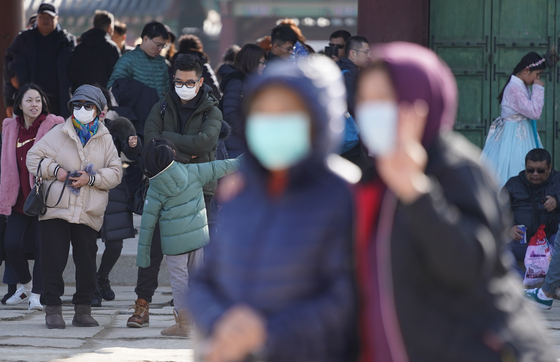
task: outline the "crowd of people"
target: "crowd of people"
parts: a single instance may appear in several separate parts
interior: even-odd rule
[[[542,148],[534,122],[542,113],[544,89],[540,74],[547,65],[546,58],[531,52],[520,61],[500,95],[502,114],[493,124],[483,153],[452,130],[457,110],[457,86],[449,67],[429,49],[409,43],[370,44],[366,38],[341,29],[330,35],[328,47],[316,53],[295,23],[287,18],[256,42],[228,48],[215,74],[200,39],[192,34],[175,35],[169,27],[155,20],[145,25],[135,48],[127,46],[126,27],[106,11],[95,11],[92,28],[77,39],[59,26],[57,6],[44,2],[38,9],[35,23],[16,37],[6,53],[3,92],[8,117],[3,121],[0,185],[0,213],[6,226],[0,251],[5,261],[4,283],[9,287],[2,304],[28,303],[28,309],[44,310],[47,329],[65,329],[61,298],[66,284],[62,276],[71,248],[76,267],[73,326],[97,327],[91,310],[116,297],[108,278],[120,255],[125,239],[134,237],[133,213],[142,214],[138,243],[136,299],[126,325],[133,328],[149,327],[150,309],[164,255],[170,272],[175,323],[160,332],[167,336],[196,336],[196,358],[211,362],[245,361],[249,358],[270,361],[553,361],[543,328],[529,301],[548,309],[560,285],[560,238],[558,234],[560,183],[549,153]],[[532,237],[544,223],[547,237],[557,245],[544,286],[523,293],[518,274],[527,246],[519,241]],[[37,216],[26,213],[26,201],[39,183],[43,188],[43,209]],[[96,266],[97,238],[106,243],[100,266]],[[36,260],[30,272],[28,259]]]

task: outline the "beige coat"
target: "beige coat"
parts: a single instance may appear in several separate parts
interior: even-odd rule
[[[64,184],[54,178],[54,172],[57,165],[69,172],[84,170],[87,163],[93,163],[96,173],[94,186],[81,186],[79,195],[75,195],[67,188],[58,206],[53,208],[47,208],[46,214],[39,217],[39,220],[62,219],[74,224],[84,224],[99,232],[103,222],[103,217],[108,201],[109,189],[116,187],[121,182],[122,174],[122,165],[111,136],[106,127],[100,122],[98,131],[83,148],[70,117],[66,122],[55,127],[29,150],[26,162],[30,174],[36,175],[39,162],[43,159],[41,167],[45,190],[54,182],[46,201],[48,206],[54,206],[58,200]]]

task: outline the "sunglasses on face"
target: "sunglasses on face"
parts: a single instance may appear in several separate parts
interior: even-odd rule
[[[527,168],[526,171],[528,174],[532,174],[536,172],[539,174],[543,174],[548,170],[546,169],[539,169]]]
[[[78,102],[74,102],[72,105],[73,109],[76,110],[80,110],[83,106],[86,111],[90,111],[94,109],[94,104],[89,102],[85,103]]]
[[[331,47],[337,47],[338,49],[342,49],[346,46],[342,44],[337,44],[329,43],[328,45]]]

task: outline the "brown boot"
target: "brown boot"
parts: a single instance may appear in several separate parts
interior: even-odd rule
[[[190,318],[186,309],[181,310],[177,313],[175,309],[173,311],[176,323],[172,326],[168,327],[161,331],[161,334],[167,336],[177,336],[188,337],[190,333],[191,322]]]
[[[65,323],[62,316],[62,309],[61,305],[47,305],[45,309],[46,313],[46,325],[48,329],[65,329]]]
[[[149,303],[142,299],[137,299],[134,306],[128,309],[133,309],[134,307],[134,312],[132,316],[128,319],[127,323],[127,327],[136,328],[149,327]]]
[[[94,327],[99,326],[98,322],[91,316],[91,304],[74,304],[75,314],[73,319],[72,325],[80,327]]]

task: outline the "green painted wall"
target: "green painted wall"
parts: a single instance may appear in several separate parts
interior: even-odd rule
[[[483,148],[491,122],[500,115],[500,108],[497,97],[515,66],[524,55],[532,50],[542,55],[551,48],[560,46],[560,20],[557,15],[560,11],[560,0],[430,0],[430,45],[450,66],[456,78],[459,90],[459,109],[455,128],[475,144]],[[560,116],[556,102],[556,92],[560,92],[560,65],[546,70],[541,79],[545,84],[545,104],[542,116],[538,122],[538,130],[544,147],[554,155],[555,169],[560,169],[560,142],[558,138]]]

